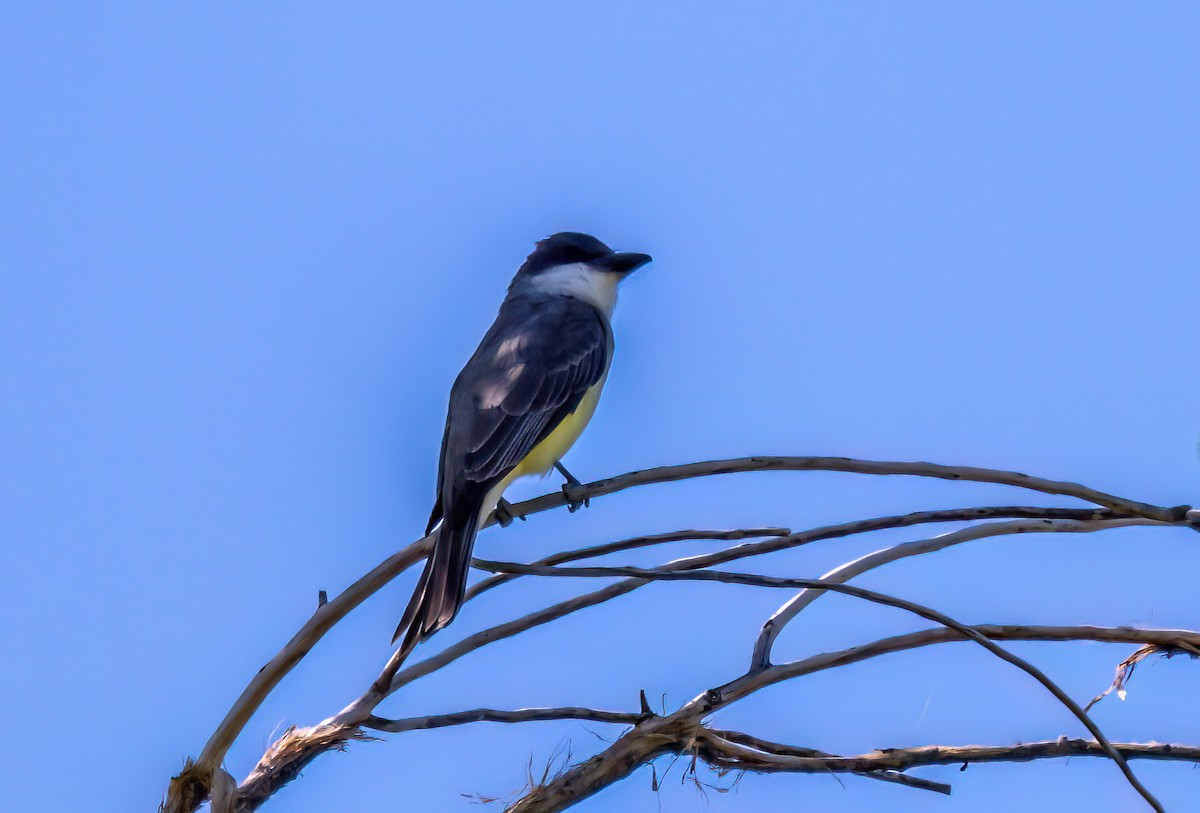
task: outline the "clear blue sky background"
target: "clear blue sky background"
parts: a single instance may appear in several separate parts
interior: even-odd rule
[[[1,796],[10,810],[148,810],[254,673],[313,610],[319,588],[334,593],[421,531],[429,509],[447,391],[533,241],[557,229],[585,230],[657,260],[627,285],[617,316],[618,357],[596,420],[567,462],[585,480],[661,463],[756,453],[834,454],[1016,468],[1165,504],[1200,502],[1197,249],[1200,227],[1200,11],[1191,3],[542,4],[12,4],[0,14],[0,207],[3,571]],[[562,703],[633,709],[640,688],[674,706],[742,669],[756,627],[785,596],[760,590],[663,584],[472,656],[388,702],[389,715]],[[974,621],[1199,626],[1200,537],[1191,532],[1130,530],[1105,536],[998,538],[878,571],[862,581]],[[883,659],[773,690],[716,718],[720,724],[836,753],[924,743],[1002,743],[1079,734],[1081,728],[1024,675],[962,644]],[[806,526],[901,511],[1028,500],[999,486],[776,473],[661,486],[598,500],[583,514],[554,513],[480,537],[482,555],[514,558],[675,527]],[[921,771],[956,786],[950,799],[851,777],[751,777],[706,801],[674,771],[656,798],[647,771],[579,806],[579,811],[974,811],[1142,809],[1111,763],[1076,761]],[[580,757],[603,745],[582,726],[570,723],[418,732],[321,758],[267,810],[472,810],[460,793],[507,794],[568,739]],[[226,766],[240,778],[284,725],[312,723],[343,706],[375,674],[415,575],[407,574],[354,614],[280,687],[232,751]],[[1140,669],[1127,702],[1105,701],[1095,715],[1114,739],[1200,742],[1200,666],[1176,660]],[[897,613],[827,596],[779,642],[788,658],[924,626]],[[1017,646],[1083,700],[1105,686],[1129,646]],[[587,586],[576,582],[511,586],[467,607],[445,642]],[[773,557],[772,572],[806,576],[918,530],[827,544]],[[1135,765],[1172,811],[1193,807],[1198,775],[1189,765]],[[622,560],[647,563],[711,545],[680,546]],[[517,486],[522,497],[554,484]]]

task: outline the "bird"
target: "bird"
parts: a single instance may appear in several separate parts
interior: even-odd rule
[[[611,320],[620,282],[653,259],[647,254],[615,251],[592,235],[576,232],[559,232],[539,241],[513,277],[495,320],[452,385],[439,460],[436,496],[425,535],[437,530],[431,552],[391,642],[404,635],[400,658],[451,622],[462,604],[476,533],[492,510],[511,520],[502,493],[518,477],[559,470],[571,486],[580,484],[560,463],[593,416],[612,361],[614,344]]]

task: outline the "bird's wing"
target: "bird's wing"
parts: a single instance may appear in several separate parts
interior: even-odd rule
[[[559,297],[549,302],[517,304],[512,313],[502,312],[452,390],[443,468],[470,483],[494,483],[505,476],[578,405],[586,391],[602,379],[609,360],[611,334],[604,318],[589,304]]]

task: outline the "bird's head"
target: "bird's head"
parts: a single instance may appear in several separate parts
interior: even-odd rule
[[[539,275],[559,267],[581,264],[594,271],[616,275],[621,278],[651,261],[651,257],[646,254],[627,252],[615,252],[601,241],[589,235],[576,232],[559,232],[537,242],[535,248],[518,271],[517,277]]]

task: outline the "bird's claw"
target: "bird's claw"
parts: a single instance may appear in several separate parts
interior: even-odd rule
[[[526,520],[525,515],[518,515],[514,513],[512,504],[502,498],[498,501],[494,511],[494,515],[498,523],[502,528],[506,528],[511,525],[514,519]]]
[[[562,487],[562,492],[567,502],[567,506],[570,513],[574,513],[582,507],[590,507],[590,498],[585,496],[579,499],[575,498],[578,492],[579,484],[565,483]]]
[[[562,487],[562,492],[567,502],[569,512],[574,513],[582,507],[590,507],[590,498],[586,496],[580,499],[575,499],[572,493],[583,486],[580,480],[570,473],[560,462],[556,462],[554,466],[565,479],[566,481]]]

